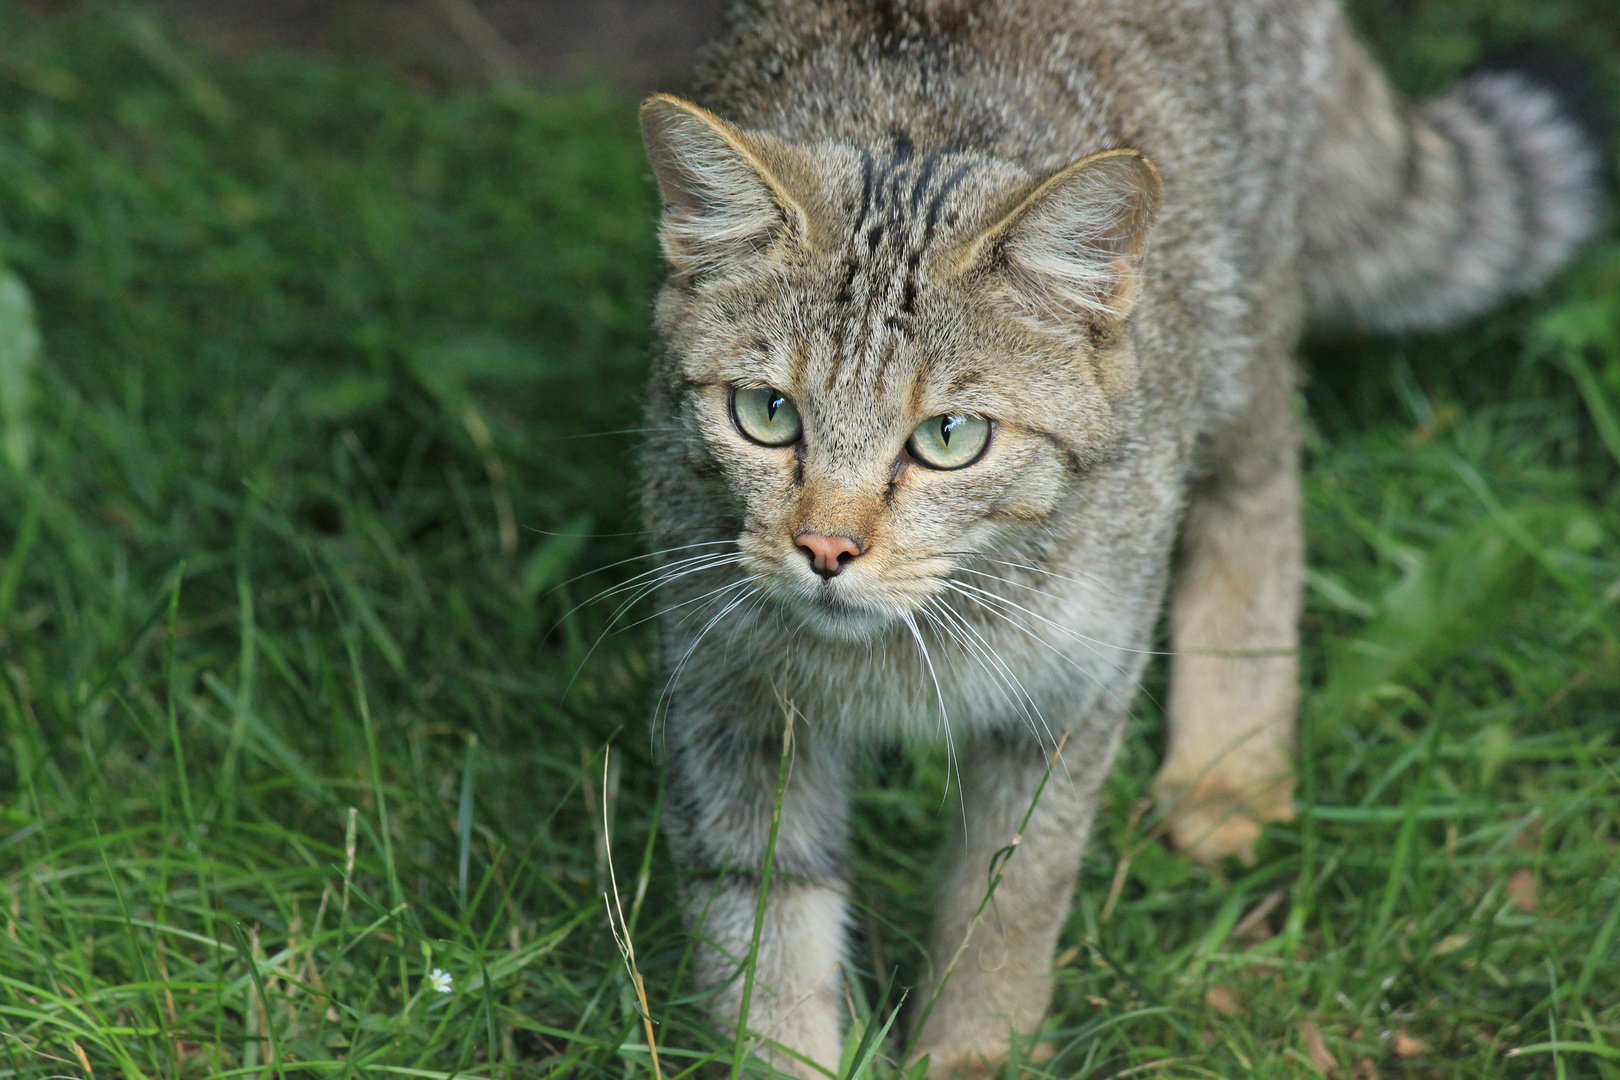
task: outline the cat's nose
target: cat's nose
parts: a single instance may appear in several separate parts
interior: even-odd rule
[[[824,579],[829,579],[840,573],[845,564],[861,554],[861,547],[853,539],[838,535],[826,535],[807,532],[797,535],[795,542],[809,557],[814,571]]]

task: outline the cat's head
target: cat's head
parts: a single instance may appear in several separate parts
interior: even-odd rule
[[[670,274],[656,314],[664,346],[662,392],[685,439],[681,466],[715,476],[715,518],[739,521],[743,565],[769,595],[824,635],[856,640],[909,614],[942,590],[944,578],[964,559],[1041,526],[1119,435],[1115,406],[1134,384],[1135,362],[1127,320],[1137,299],[1142,259],[1162,188],[1156,168],[1135,150],[1100,152],[1043,176],[980,153],[923,146],[897,134],[884,145],[794,144],[764,133],[740,130],[697,106],[661,95],[642,106],[643,133],[665,205],[660,235]]]

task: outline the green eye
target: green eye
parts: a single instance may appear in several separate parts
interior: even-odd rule
[[[914,458],[927,467],[942,470],[958,469],[976,462],[986,447],[990,432],[990,424],[985,418],[969,415],[945,414],[932,417],[925,421],[914,431],[907,444],[907,448]]]
[[[735,425],[744,436],[759,444],[774,447],[787,446],[797,441],[802,433],[802,424],[797,409],[787,397],[774,389],[737,387],[732,392],[731,409]]]

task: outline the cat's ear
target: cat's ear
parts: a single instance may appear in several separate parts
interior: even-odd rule
[[[1134,306],[1149,233],[1161,201],[1163,183],[1156,167],[1138,150],[1110,150],[1087,156],[1051,174],[970,244],[964,265],[991,260],[1006,269],[1019,295],[1040,311],[1083,321],[1103,331],[1126,319]]]
[[[742,131],[702,107],[662,93],[649,98],[641,107],[641,125],[646,151],[662,193],[664,210],[659,239],[675,277],[690,282],[735,265],[737,261],[765,249],[781,236],[808,242],[811,227],[804,200],[789,189],[806,187],[802,165],[792,147],[768,136]]]

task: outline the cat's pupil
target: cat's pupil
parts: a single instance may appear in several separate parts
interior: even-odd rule
[[[773,394],[768,406],[768,418],[773,421],[779,408],[783,403],[785,399],[781,394]]]
[[[959,422],[961,418],[947,415],[942,417],[941,430],[941,437],[943,442],[948,446],[950,441],[952,430]]]

